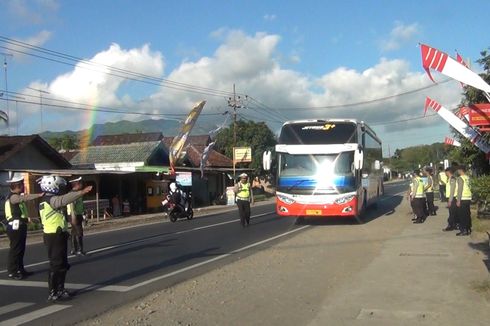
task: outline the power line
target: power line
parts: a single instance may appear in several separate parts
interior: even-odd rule
[[[358,106],[370,104],[378,102],[384,101],[398,97],[408,95],[415,93],[434,87],[441,85],[439,84],[447,83],[453,79],[447,78],[436,84],[431,84],[426,86],[411,90],[391,95],[375,99],[357,102],[340,104],[332,105],[319,106],[297,107],[275,107],[275,109],[282,111],[308,110],[328,109],[348,107]]]
[[[4,46],[0,46],[0,48],[26,55],[62,64],[73,66],[78,66],[82,68],[111,75],[130,80],[137,81],[157,86],[160,86],[177,90],[222,97],[232,94],[231,92],[193,85],[174,81],[167,79],[151,76],[136,72],[106,65],[87,60],[67,54],[39,47],[26,43],[0,36],[0,40],[9,45],[22,48],[51,56],[51,58],[42,55],[31,53],[30,52]],[[113,72],[103,71],[99,69],[93,69],[86,66],[91,66],[97,68],[105,68]],[[64,61],[58,59],[68,60]]]

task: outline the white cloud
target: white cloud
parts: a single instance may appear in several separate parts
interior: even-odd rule
[[[397,21],[393,29],[392,29],[388,38],[381,41],[380,44],[382,51],[392,51],[397,50],[403,45],[411,41],[420,31],[420,27],[418,23],[414,23],[407,25]]]
[[[276,20],[277,17],[276,14],[265,14],[263,17],[264,20],[267,21],[272,21]]]
[[[164,77],[174,81],[212,89],[231,91],[235,82],[239,93],[245,93],[275,109],[266,109],[249,100],[249,107],[239,110],[245,117],[261,120],[310,118],[356,118],[372,123],[414,118],[422,116],[425,96],[432,96],[450,109],[460,102],[460,86],[456,83],[444,83],[423,91],[364,105],[317,109],[285,109],[293,107],[319,107],[361,102],[390,96],[430,85],[429,79],[421,71],[414,72],[406,60],[396,60],[381,59],[371,67],[362,71],[347,67],[341,67],[317,76],[308,75],[282,66],[277,48],[280,39],[279,35],[260,33],[249,35],[241,31],[220,31],[224,40],[212,55],[184,62]],[[133,93],[123,85],[140,85],[108,74],[107,70],[96,72],[84,69],[80,63],[74,70],[58,77],[44,86],[53,96],[77,102],[87,102],[105,106],[124,107],[132,111],[163,113],[187,113],[196,101],[208,100],[204,113],[216,107],[226,108],[225,95],[213,96],[181,91],[166,87],[144,86],[147,96],[137,101],[138,92]],[[125,50],[114,44],[110,48],[95,55],[91,61],[152,75],[162,76],[164,68],[163,54],[151,51],[148,44],[138,49]],[[415,133],[430,130],[429,126],[443,126],[444,122],[435,118],[402,124],[403,130],[411,130]],[[384,127],[378,126],[376,130],[390,137],[400,129],[400,123]],[[62,129],[81,129],[80,118],[73,114],[73,119],[64,122]],[[123,117],[122,115],[110,117],[114,120]],[[127,119],[137,119],[128,115]]]
[[[32,24],[37,25],[43,23],[49,17],[58,10],[59,4],[57,0],[36,0],[32,1],[24,0],[7,0],[7,9],[12,16],[17,18],[16,21],[20,23],[27,24]]]

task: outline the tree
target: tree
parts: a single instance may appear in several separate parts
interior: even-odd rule
[[[255,173],[259,174],[263,174],[262,163],[262,156],[264,151],[269,150],[273,150],[277,141],[274,134],[264,122],[259,122],[239,120],[237,123],[236,135],[236,147],[251,147],[252,151],[252,163],[241,166],[239,167],[249,167],[255,170]],[[216,145],[216,150],[231,158],[233,157],[233,125],[220,131],[217,136]]]
[[[64,135],[57,137],[52,137],[48,139],[48,143],[54,148],[59,151],[60,150],[69,150],[78,149],[79,147],[79,142],[76,136],[72,134],[64,134]]]
[[[472,168],[478,175],[490,173],[490,166],[485,154],[481,151],[469,141],[453,129],[453,133],[457,139],[461,142],[461,147],[453,149],[450,156],[451,160],[452,160],[469,165],[471,164]],[[488,101],[481,90],[474,88],[470,86],[466,86],[464,90],[463,97],[461,103],[462,106],[476,103],[485,103]],[[490,83],[490,48],[481,52],[481,58],[475,61],[483,67],[484,72],[479,75],[488,83]],[[490,140],[490,134],[486,133],[484,136],[488,142]]]

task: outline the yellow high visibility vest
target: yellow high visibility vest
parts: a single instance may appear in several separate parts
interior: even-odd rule
[[[451,179],[455,177],[453,175],[450,179],[449,177],[448,180],[446,184],[446,197],[449,198],[450,196],[450,187]],[[457,182],[455,182],[454,185],[454,197],[456,197],[457,196],[458,188]]]
[[[467,175],[463,175],[459,177],[463,180],[463,187],[462,196],[461,200],[471,200],[472,198],[472,194],[470,186],[470,179]]]
[[[27,220],[27,212],[28,212],[26,203],[22,202],[16,205],[12,205],[10,202],[10,195],[9,197],[5,202],[4,206],[5,216],[8,222],[9,221],[15,219],[20,219]]]
[[[447,185],[448,181],[449,181],[447,176],[445,172],[439,172],[439,185]]]
[[[52,208],[50,204],[46,201],[44,201],[39,204],[40,210],[40,215],[44,233],[53,234],[51,233],[56,233],[58,228],[61,228],[62,231],[67,231],[68,225],[64,215],[60,212]]]
[[[244,200],[249,200],[250,194],[250,183],[247,182],[246,184],[240,183],[239,188],[240,189],[237,194],[237,199]]]
[[[425,190],[426,194],[428,191],[429,193],[433,192],[433,177],[429,175],[427,178],[428,178],[428,183],[432,184],[431,185],[428,189],[427,187],[427,190]]]
[[[419,177],[418,176],[414,178],[417,180],[417,187],[415,195],[415,198],[424,198],[425,196],[423,180]]]

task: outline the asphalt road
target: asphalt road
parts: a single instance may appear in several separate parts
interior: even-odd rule
[[[318,223],[346,223],[356,227],[356,222],[336,219],[322,220],[307,220],[305,225],[296,225],[294,219],[278,217],[274,212],[273,204],[251,208],[253,218],[251,226],[244,229],[240,226],[236,212],[223,213],[188,221],[137,226],[125,229],[90,235],[85,238],[88,257],[70,257],[71,268],[67,277],[67,288],[77,290],[77,294],[72,300],[55,304],[46,304],[47,292],[47,265],[45,248],[41,243],[28,246],[25,259],[26,268],[36,274],[23,281],[15,281],[8,279],[4,269],[0,274],[0,325],[14,325],[26,323],[33,325],[62,325],[71,324],[87,319],[118,305],[133,301],[140,297],[203,273],[270,246],[309,227],[313,227]],[[399,194],[407,188],[405,183],[385,184],[385,195],[376,209],[370,209],[365,216],[366,223],[380,216],[388,214],[400,204],[402,198]],[[5,266],[7,250],[1,249],[0,254],[1,267]]]

